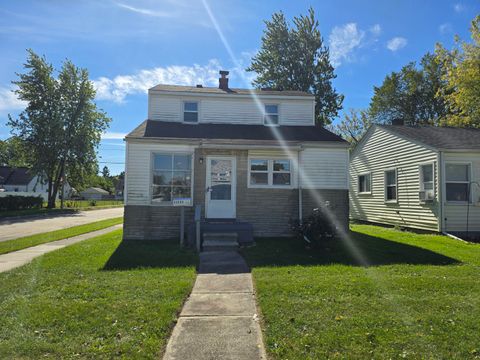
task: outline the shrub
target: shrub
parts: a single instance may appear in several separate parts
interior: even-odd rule
[[[96,206],[97,204],[96,200],[91,200],[89,203],[90,206]]]
[[[37,208],[41,208],[43,205],[43,198],[40,196],[26,196],[12,195],[8,195],[4,197],[0,197],[0,210],[17,210]]]
[[[336,230],[335,226],[325,212],[333,211],[328,202],[321,208],[315,208],[310,215],[304,218],[302,222],[298,219],[291,222],[291,229],[297,237],[307,242],[310,247],[320,247],[329,241],[334,239],[336,236]]]

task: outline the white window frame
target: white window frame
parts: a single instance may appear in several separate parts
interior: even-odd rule
[[[419,164],[419,191],[432,191],[433,193],[433,199],[437,198],[436,197],[436,180],[435,182],[436,176],[436,168],[435,161],[430,161],[432,162],[427,162]],[[432,182],[431,180],[432,185],[432,189],[431,190],[427,189],[426,190],[424,186],[425,182],[424,179],[423,167],[428,165],[432,165]],[[426,202],[421,200],[420,200],[422,202]]]
[[[372,193],[372,172],[368,172],[366,173],[362,173],[358,174],[357,179],[358,183],[357,184],[357,188],[358,194],[362,195],[366,194],[367,195],[371,195]],[[369,191],[361,191],[360,186],[360,177],[362,177],[363,176],[369,176]]]
[[[153,187],[154,185],[153,180],[153,176],[155,169],[154,167],[155,155],[165,155],[169,156],[180,155],[184,156],[189,155],[191,159],[191,190],[190,188],[192,202],[191,206],[193,206],[194,196],[193,192],[194,188],[194,173],[195,175],[194,168],[195,160],[194,153],[189,151],[152,151],[150,154],[150,170],[149,193],[149,201],[150,205],[155,206],[173,206],[173,199],[169,202],[161,202],[153,201]]]
[[[472,179],[473,167],[472,162],[447,161],[444,164],[444,185],[445,203],[450,204],[457,204],[461,205],[469,203],[472,204],[472,198],[473,198],[472,194],[471,183]],[[469,199],[466,201],[459,201],[447,200],[447,183],[467,184],[467,189],[469,186]],[[448,164],[457,165],[464,165],[468,166],[468,181],[447,181],[447,174],[446,169]]]
[[[296,180],[294,174],[295,173],[294,166],[294,161],[288,157],[282,157],[260,156],[253,156],[248,158],[248,165],[247,187],[250,188],[257,188],[280,189],[291,189],[296,188]],[[273,185],[273,173],[290,173],[290,185]],[[251,184],[251,173],[265,173],[268,171],[268,184]],[[268,165],[267,166],[267,171],[251,171],[251,160],[266,160]],[[273,168],[274,161],[278,160],[288,160],[290,163],[290,171],[274,171]]]
[[[398,173],[397,168],[389,168],[391,169],[386,169],[384,172],[384,199],[385,203],[398,203]],[[387,188],[388,186],[392,187],[392,185],[387,185],[387,172],[391,172],[392,171],[396,172],[395,173],[395,199],[387,199]]]
[[[182,122],[188,124],[198,124],[200,121],[200,103],[199,101],[191,100],[184,100],[182,103]],[[196,113],[197,115],[197,120],[196,122],[186,121],[185,120],[185,113]],[[196,103],[197,105],[197,111],[186,110],[184,106],[188,103]]]
[[[265,103],[263,109],[263,124],[266,126],[279,126],[280,124],[280,104],[276,103]],[[277,117],[277,123],[267,123],[266,120],[267,116],[269,116],[270,115],[276,115]],[[266,108],[268,106],[276,106],[277,110],[277,112],[275,113],[267,113]]]

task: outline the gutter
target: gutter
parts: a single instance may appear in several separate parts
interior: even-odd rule
[[[298,169],[297,170],[298,178],[297,183],[298,181],[298,197],[299,211],[299,215],[298,213],[300,223],[304,222],[303,221],[303,206],[302,185],[301,166],[302,162],[301,163],[302,158],[301,155],[304,150],[303,146],[301,146],[298,152],[298,156],[297,165]]]

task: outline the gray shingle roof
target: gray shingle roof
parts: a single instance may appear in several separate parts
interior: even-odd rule
[[[4,166],[0,166],[0,185],[28,185],[34,176],[30,173],[28,168],[22,167],[16,168]]]
[[[330,141],[348,144],[344,139],[320,126],[284,126],[272,127],[261,125],[217,124],[206,123],[196,124],[187,124],[176,122],[168,122],[152,120],[146,120],[130,133],[126,138],[166,138],[189,139],[209,139],[236,140],[277,141],[277,133],[282,137],[284,141]]]
[[[480,150],[480,129],[468,128],[441,127],[427,126],[407,126],[385,125],[377,125],[393,133],[421,143],[439,150],[445,149],[446,150]]]
[[[260,95],[291,96],[312,97],[314,96],[306,92],[300,91],[296,91],[286,90],[282,91],[262,89],[249,89],[231,88],[226,91],[222,89],[215,87],[203,87],[199,88],[195,86],[166,85],[165,85],[160,84],[148,89],[155,91],[185,92],[202,94],[219,94],[242,95],[249,95],[253,94]]]

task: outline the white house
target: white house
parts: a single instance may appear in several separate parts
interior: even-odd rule
[[[290,236],[289,220],[301,218],[328,201],[333,209],[332,220],[345,229],[348,225],[348,143],[338,136],[315,124],[314,116],[315,100],[311,94],[295,91],[233,89],[228,86],[228,72],[220,71],[219,87],[157,85],[148,91],[148,118],[126,136],[125,212],[124,235],[125,239],[162,239],[178,237],[180,209],[174,205],[185,204],[187,222],[193,221],[193,206],[200,205],[202,209],[202,230],[214,228],[236,232],[248,228],[257,236]],[[239,241],[252,241],[251,237],[240,237]]]
[[[467,231],[471,234],[480,233],[480,129],[473,129],[442,127],[416,127],[396,125],[374,125],[368,131],[354,150],[351,156],[350,167],[350,218],[367,221],[456,234],[463,236]]]

